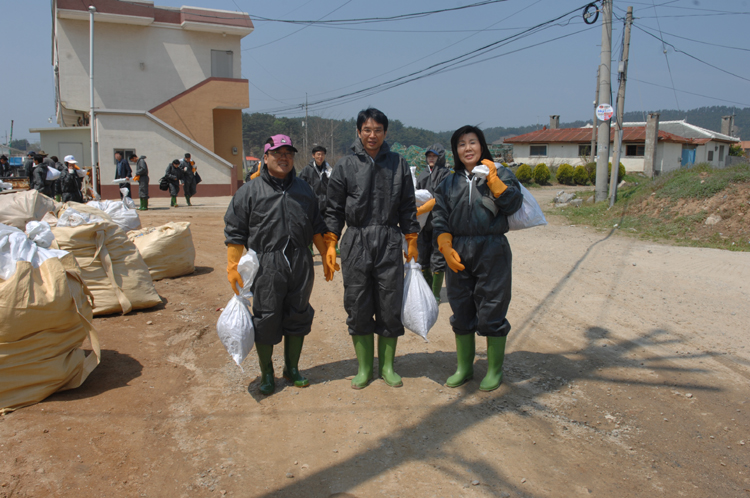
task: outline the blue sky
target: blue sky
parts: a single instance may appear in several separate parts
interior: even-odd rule
[[[581,16],[586,0],[512,0],[400,21],[324,27],[256,20],[258,16],[286,20],[351,19],[392,16],[468,5],[478,0],[377,0],[276,0],[272,2],[253,0],[156,0],[156,5],[186,5],[249,12],[257,29],[242,40],[242,76],[250,80],[250,112],[275,112],[287,116],[300,116],[306,93],[310,103],[370,87],[469,53],[574,11],[555,23],[513,39],[472,60],[473,65],[458,67],[356,100],[312,105],[312,115],[341,119],[353,117],[360,109],[372,105],[404,123],[437,131],[451,130],[468,123],[485,127],[547,124],[550,114],[560,114],[562,122],[591,118],[601,39],[601,18],[592,28],[584,24]],[[717,105],[750,107],[750,38],[746,36],[750,18],[750,0],[614,0],[616,17],[624,18],[627,6],[632,5],[636,19],[632,33],[625,111],[688,108]],[[27,129],[54,125],[54,101],[50,43],[51,19],[49,0],[4,1],[1,29],[4,41],[0,61],[4,73],[0,103],[0,141],[4,142],[12,118],[15,122],[14,138],[39,139]],[[614,18],[613,58],[619,59],[624,23]],[[613,75],[613,94],[617,91]]]

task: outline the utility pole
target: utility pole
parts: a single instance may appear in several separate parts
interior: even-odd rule
[[[306,92],[305,113],[305,153],[303,154],[308,154],[308,130],[309,126],[308,115],[308,101],[307,94]]]
[[[597,80],[596,85],[595,98],[593,106],[594,108],[594,114],[592,124],[592,134],[590,150],[590,158],[589,162],[594,162],[596,154],[597,127],[597,119],[596,110],[598,105],[599,97],[600,71],[600,67],[597,70]]]
[[[13,132],[14,120],[11,120],[10,137],[8,143],[8,154],[10,154],[10,149],[12,142],[13,138],[12,140]]]
[[[95,136],[94,85],[94,14],[97,9],[93,6],[89,6],[90,36],[89,64],[90,80],[90,113],[89,118],[91,149],[92,173],[92,189],[95,199],[98,195],[97,188],[97,171],[96,148]]]
[[[613,156],[609,195],[610,199],[609,206],[612,207],[616,199],[617,192],[619,165],[620,161],[623,131],[624,104],[630,41],[633,7],[629,6],[627,10],[623,43],[623,55],[618,69],[619,77],[619,85],[617,99],[617,107],[615,137],[615,148]]]
[[[331,154],[332,161],[334,159],[333,155],[334,151],[334,133],[333,120],[330,121],[331,127],[331,152],[332,156]]]
[[[602,40],[600,64],[599,107],[605,104],[609,106],[611,100],[610,96],[611,92],[611,49],[612,27],[612,0],[602,0]],[[610,141],[610,119],[602,119],[598,127],[597,138],[597,156],[595,198],[596,203],[607,199],[607,187]]]

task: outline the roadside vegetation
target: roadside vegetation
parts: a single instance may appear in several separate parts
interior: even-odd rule
[[[618,190],[617,201],[612,209],[608,209],[608,202],[601,202],[595,205],[585,204],[580,207],[552,208],[551,212],[565,216],[571,224],[592,226],[601,229],[616,229],[621,232],[647,239],[689,246],[718,248],[739,251],[750,251],[750,165],[745,164],[723,169],[715,169],[704,163],[689,169],[680,169],[652,180],[641,176],[625,175],[626,184]],[[593,192],[578,192],[579,198],[587,199]]]

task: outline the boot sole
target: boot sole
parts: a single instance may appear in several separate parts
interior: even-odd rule
[[[461,380],[463,381],[457,384],[449,384],[447,381],[445,384],[446,387],[452,388],[456,388],[461,386],[465,384],[471,380],[473,380],[473,375],[471,375]]]
[[[402,381],[397,384],[392,384],[389,382],[383,377],[381,377],[382,379],[389,387],[398,388],[403,386],[403,382]]]
[[[309,380],[306,379],[304,385],[301,385],[297,383],[299,381],[295,381],[290,377],[286,375],[283,375],[283,378],[288,381],[294,384],[294,386],[300,388],[304,388],[309,387]]]

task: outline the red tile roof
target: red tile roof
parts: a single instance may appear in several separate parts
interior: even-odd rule
[[[552,143],[590,143],[592,136],[592,128],[562,128],[560,129],[544,129],[517,136],[504,139],[505,143],[515,144],[530,143],[541,143],[545,144]],[[623,131],[623,142],[645,142],[645,127],[625,127]],[[678,143],[697,143],[690,139],[682,137],[660,130],[659,133],[659,141]],[[610,140],[614,141],[614,128],[610,135]]]

